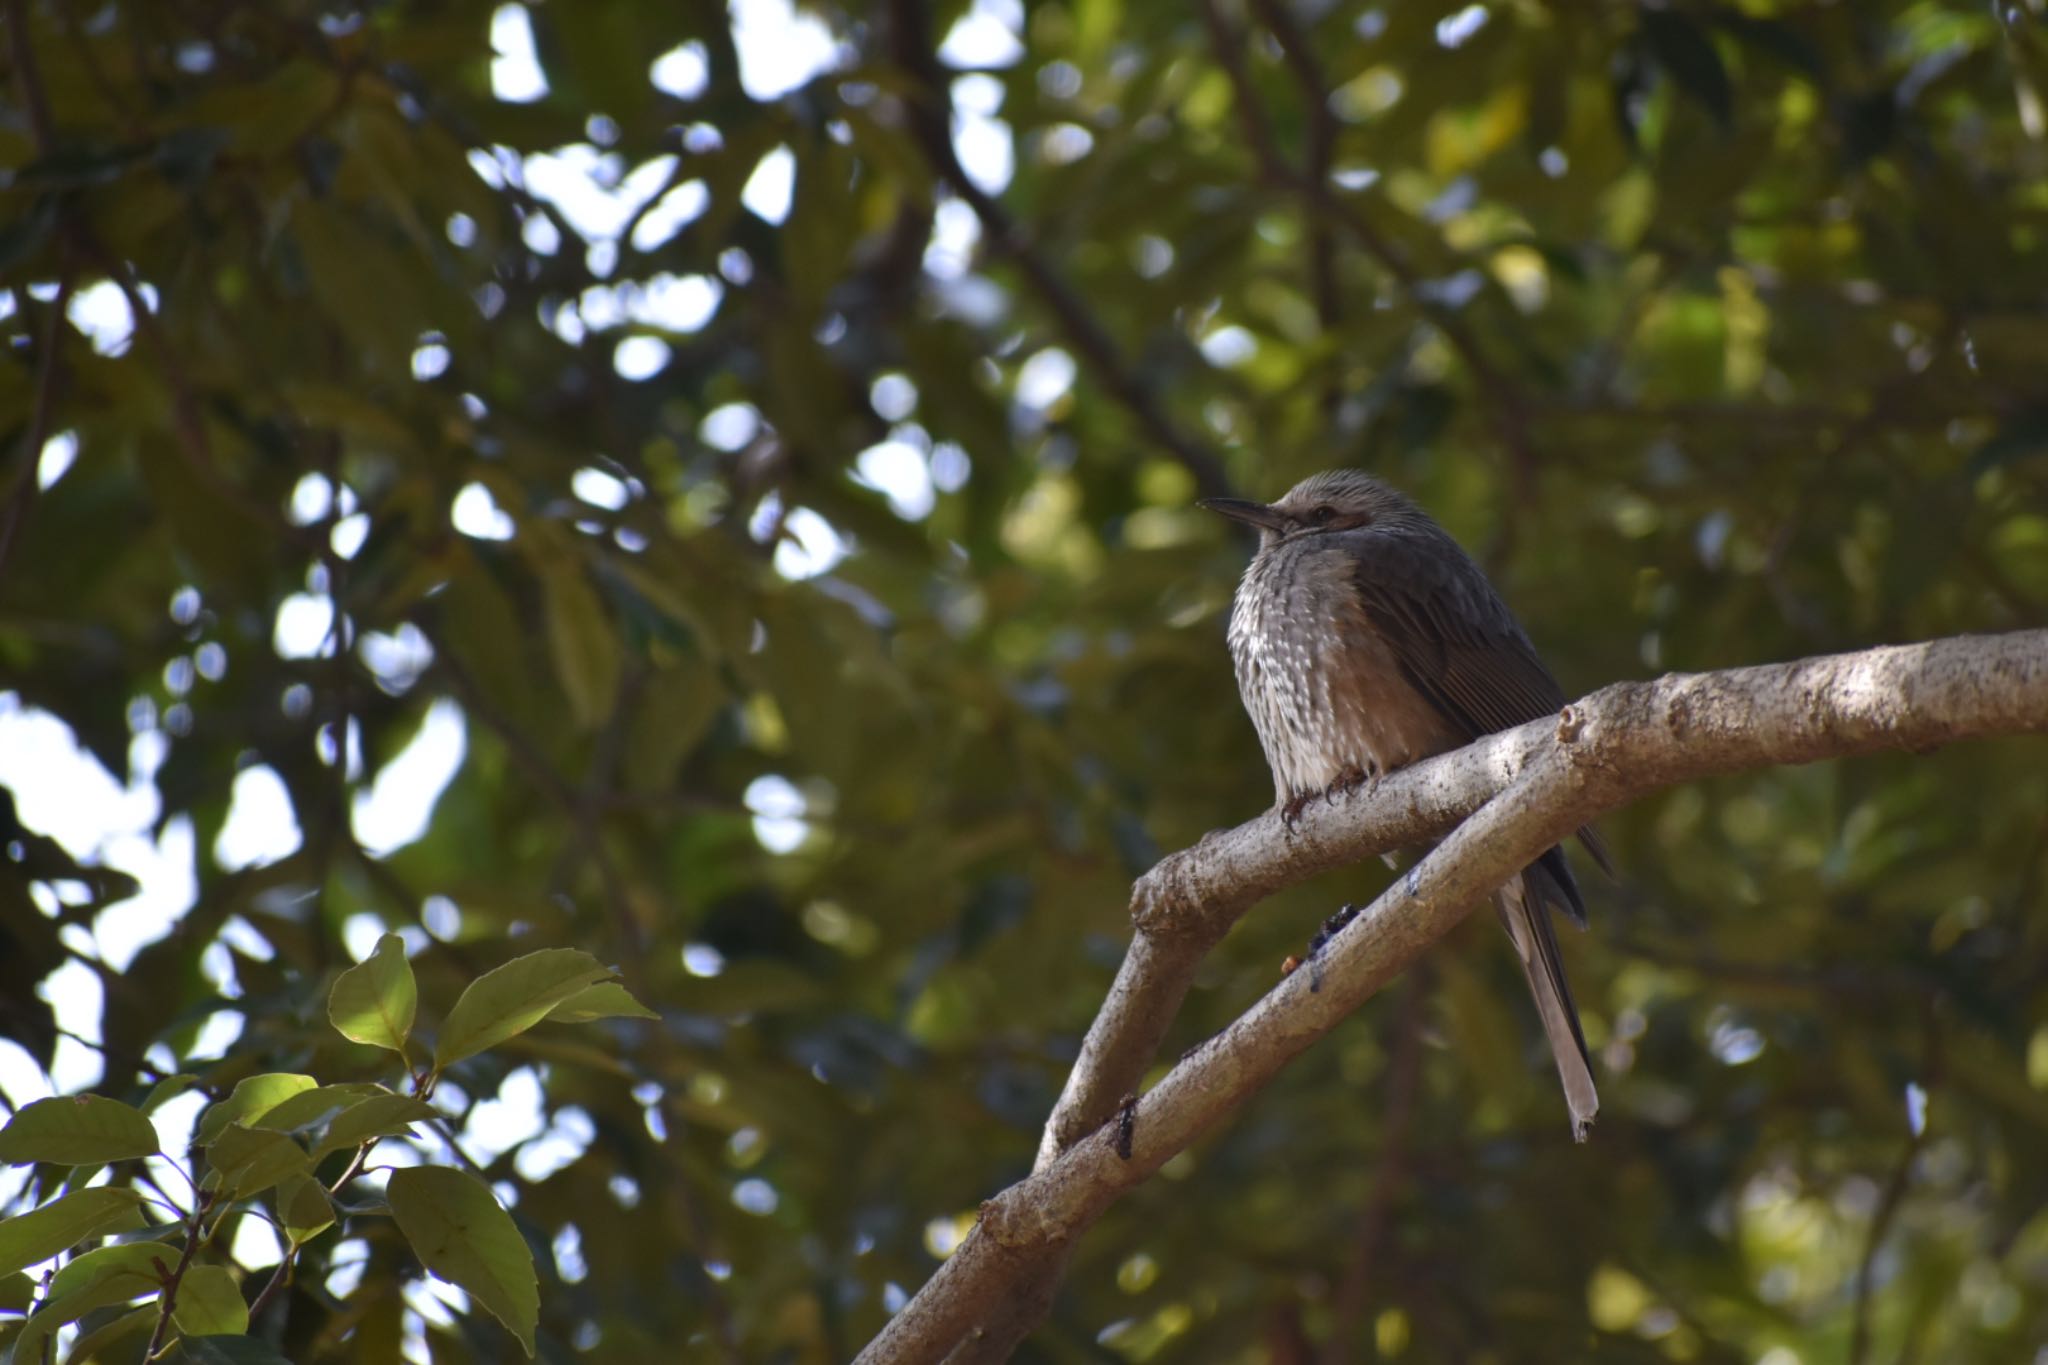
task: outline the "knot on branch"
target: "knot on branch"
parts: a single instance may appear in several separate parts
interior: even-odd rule
[[[1015,1250],[1047,1245],[1064,1239],[1066,1233],[1041,1205],[1017,1188],[1013,1188],[980,1204],[977,1231],[1003,1248]]]
[[[1192,873],[1219,832],[1212,831],[1191,848],[1168,855],[1138,879],[1133,886],[1130,913],[1134,929],[1148,937],[1160,938],[1191,930],[1186,923],[1200,899]]]
[[[1557,742],[1562,746],[1571,746],[1576,744],[1584,727],[1585,719],[1577,707],[1568,704],[1559,711],[1555,734]]]

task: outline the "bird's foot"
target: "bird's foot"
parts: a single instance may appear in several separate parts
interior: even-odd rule
[[[1315,794],[1311,792],[1302,792],[1294,795],[1284,804],[1281,810],[1283,824],[1290,833],[1299,820],[1304,809]]]
[[[1322,793],[1327,804],[1333,802],[1340,795],[1346,795],[1377,782],[1378,774],[1376,766],[1368,765],[1362,767],[1348,767],[1340,772],[1337,778]]]
[[[1362,907],[1347,902],[1325,920],[1323,924],[1310,940],[1306,952],[1306,962],[1310,969],[1310,988],[1312,993],[1320,990],[1321,983],[1320,955],[1330,942],[1361,913]]]

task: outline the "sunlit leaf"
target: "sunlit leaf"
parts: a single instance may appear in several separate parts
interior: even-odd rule
[[[625,1017],[643,1019],[659,1019],[659,1015],[636,1000],[624,986],[614,982],[606,982],[586,988],[553,1008],[545,1017],[553,1023],[581,1023],[611,1017]]]
[[[434,1060],[437,1068],[446,1067],[528,1029],[558,1006],[614,973],[587,953],[572,949],[544,949],[521,957],[492,970],[469,985],[450,1012],[437,1041]]]
[[[203,1146],[212,1142],[234,1122],[258,1119],[294,1096],[316,1089],[319,1084],[313,1077],[295,1073],[266,1073],[244,1078],[227,1098],[209,1107],[202,1115],[194,1133],[194,1145]]]
[[[417,991],[402,937],[392,933],[381,936],[370,956],[338,977],[329,998],[329,1016],[334,1028],[353,1041],[403,1052],[415,1018]]]
[[[154,1155],[160,1149],[155,1128],[139,1110],[111,1099],[95,1095],[57,1096],[33,1102],[19,1109],[0,1131],[0,1161],[16,1163],[41,1162],[71,1166],[90,1165]]]

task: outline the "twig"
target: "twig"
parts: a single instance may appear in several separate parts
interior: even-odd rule
[[[14,67],[22,88],[22,102],[27,113],[32,142],[39,156],[47,156],[54,148],[54,134],[46,93],[41,80],[30,37],[25,0],[6,0],[6,20]]]
[[[49,433],[57,390],[63,379],[62,351],[66,310],[74,284],[74,272],[69,248],[60,242],[58,288],[51,301],[40,354],[30,421],[24,434],[13,485],[0,512],[0,576],[4,571],[20,529],[40,491],[40,458]],[[6,19],[13,66],[21,87],[22,103],[28,114],[32,142],[38,156],[47,156],[53,148],[53,134],[47,100],[30,38],[24,0],[7,0]]]
[[[1296,77],[1310,119],[1303,178],[1309,185],[1328,187],[1339,123],[1330,102],[1330,89],[1312,43],[1283,0],[1252,0],[1261,18],[1280,42],[1283,58]],[[1334,334],[1341,320],[1334,240],[1328,217],[1317,215],[1310,221],[1310,282],[1322,333]],[[1326,422],[1333,418],[1341,398],[1341,378],[1336,365],[1328,363],[1322,402]]]
[[[1205,0],[1205,15],[1217,60],[1231,83],[1241,122],[1265,181],[1299,192],[1311,212],[1311,241],[1334,253],[1327,231],[1332,224],[1342,229],[1393,279],[1403,297],[1445,338],[1471,375],[1477,398],[1507,453],[1519,504],[1532,497],[1537,460],[1526,430],[1527,403],[1518,386],[1487,355],[1459,313],[1431,296],[1409,255],[1355,205],[1333,193],[1329,172],[1336,128],[1320,63],[1306,34],[1279,0],[1254,0],[1299,82],[1313,97],[1309,167],[1299,174],[1280,156],[1240,53],[1242,44],[1213,0]]]
[[[211,1197],[202,1194],[187,1223],[186,1240],[175,1266],[167,1275],[160,1297],[158,1316],[144,1355],[145,1360],[153,1359],[162,1347],[174,1311],[176,1294],[188,1269],[203,1240],[200,1229],[203,1218],[211,1206]]]
[[[931,40],[926,0],[890,0],[889,11],[894,61],[914,82],[904,101],[914,137],[940,179],[975,212],[990,242],[1013,261],[1060,322],[1070,343],[1081,354],[1094,378],[1132,412],[1145,432],[1186,467],[1205,496],[1227,495],[1231,485],[1219,455],[1177,427],[1152,386],[1125,360],[1115,340],[1074,289],[1033,244],[1007,210],[969,177],[953,149],[950,127],[950,102]]]
[[[1868,1360],[1871,1343],[1870,1317],[1875,1277],[1875,1262],[1909,1186],[1914,1165],[1924,1145],[1928,1125],[1924,1108],[1919,1115],[1910,1116],[1908,1138],[1889,1178],[1873,1217],[1858,1266],[1855,1284],[1852,1336],[1847,1365],[1863,1365]],[[1927,1083],[1923,1090],[1922,1105],[1937,1080],[1940,1064],[1940,1039],[1936,1018],[1930,1006],[1926,1016],[1927,1055],[1924,1067]]]
[[[295,1245],[286,1248],[271,1276],[247,1311],[252,1324],[259,1317],[275,1296],[290,1280],[297,1249]]]

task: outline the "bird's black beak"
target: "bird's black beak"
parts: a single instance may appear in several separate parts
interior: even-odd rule
[[[1200,499],[1199,506],[1237,521],[1265,530],[1280,532],[1286,527],[1286,517],[1276,509],[1268,505],[1245,499],[1227,498]]]

